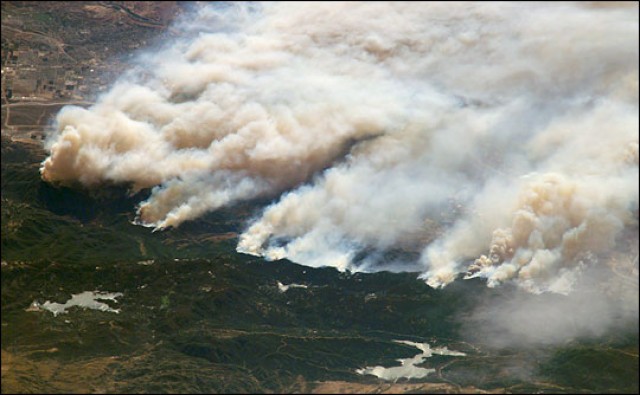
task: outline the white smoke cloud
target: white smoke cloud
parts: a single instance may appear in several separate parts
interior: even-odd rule
[[[286,258],[311,266],[333,266],[341,270],[373,270],[395,266],[373,252],[397,249],[422,253],[413,266],[432,287],[446,286],[461,273],[487,279],[489,287],[510,281],[531,292],[569,293],[587,266],[606,260],[625,232],[638,226],[638,11],[636,3],[605,5],[597,3],[295,3],[201,6],[182,27],[183,37],[165,48],[142,56],[136,69],[122,78],[91,108],[65,107],[57,117],[57,129],[46,142],[51,155],[42,163],[42,179],[61,183],[80,182],[90,187],[105,182],[129,182],[134,190],[153,187],[151,196],[138,209],[137,223],[158,229],[172,227],[234,202],[265,196],[276,198],[239,238],[238,251],[274,259]]]

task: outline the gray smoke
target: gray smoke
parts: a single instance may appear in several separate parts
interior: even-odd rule
[[[633,258],[633,252],[619,246],[626,233],[638,244],[638,3],[294,3],[242,4],[224,8],[209,5],[198,8],[181,27],[184,36],[165,48],[142,56],[138,68],[121,79],[89,109],[67,107],[57,116],[57,129],[46,142],[51,154],[41,166],[43,180],[64,183],[78,181],[90,187],[105,182],[128,182],[136,190],[153,187],[152,194],[138,209],[137,223],[159,229],[175,226],[232,203],[264,196],[276,198],[239,238],[238,251],[272,259],[286,258],[310,266],[333,266],[341,270],[373,270],[395,266],[378,255],[357,259],[363,252],[401,249],[420,253],[421,258],[412,265],[432,287],[443,287],[460,275],[486,278],[490,287],[509,282],[534,293],[570,294],[591,266],[617,267],[612,258],[621,250]]]

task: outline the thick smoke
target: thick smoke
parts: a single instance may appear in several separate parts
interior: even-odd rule
[[[286,258],[311,266],[333,266],[341,270],[394,269],[383,252],[400,249],[421,256],[412,265],[432,287],[444,286],[460,275],[486,278],[490,287],[509,281],[529,291],[568,294],[589,266],[608,264],[624,236],[637,242],[638,206],[638,9],[636,3],[605,5],[597,3],[294,3],[199,7],[182,28],[182,38],[160,50],[141,57],[138,67],[122,78],[90,108],[67,107],[57,116],[57,130],[46,142],[51,154],[42,164],[42,176],[46,181],[94,186],[104,182],[127,182],[136,190],[153,187],[150,198],[140,204],[136,222],[158,229],[172,227],[234,202],[267,196],[275,199],[239,238],[238,251],[274,259]]]

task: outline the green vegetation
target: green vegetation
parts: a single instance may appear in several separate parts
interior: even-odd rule
[[[220,211],[178,229],[156,232],[130,224],[136,203],[144,198],[144,193],[128,198],[123,187],[103,188],[99,193],[76,188],[53,187],[41,181],[37,170],[44,153],[35,148],[2,139],[2,333],[3,367],[10,369],[2,381],[2,392],[307,392],[316,381],[379,382],[375,377],[357,375],[354,370],[367,366],[398,364],[395,359],[415,356],[417,350],[392,342],[393,338],[424,342],[466,352],[468,357],[436,357],[426,360],[424,367],[442,368],[440,373],[421,380],[491,389],[507,388],[511,392],[637,392],[637,334],[608,343],[572,344],[557,350],[504,350],[499,353],[463,342],[458,333],[461,317],[468,313],[477,299],[495,292],[479,281],[456,282],[443,290],[432,290],[412,273],[347,274],[330,269],[310,269],[287,261],[269,262],[236,253],[234,235],[264,201]],[[57,317],[45,311],[25,311],[33,301],[64,302],[73,294],[89,290],[123,292],[117,303],[107,300],[120,314],[75,308]],[[307,289],[293,288],[282,294],[276,282],[306,284]]]
[[[54,20],[51,14],[47,13],[34,13],[33,12],[32,17],[34,20],[43,24],[49,24],[53,22]]]

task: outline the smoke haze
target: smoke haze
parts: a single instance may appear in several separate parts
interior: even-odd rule
[[[273,259],[285,258],[309,266],[333,266],[341,270],[416,270],[431,287],[442,287],[460,276],[486,278],[490,288],[508,282],[535,294],[550,292],[568,296],[594,267],[614,267],[627,258],[633,297],[637,298],[637,252],[638,234],[638,3],[324,3],[296,2],[200,7],[178,26],[183,36],[164,48],[141,56],[137,65],[90,108],[66,107],[60,112],[46,146],[51,153],[41,166],[43,180],[65,184],[78,181],[91,188],[105,182],[130,183],[133,189],[153,188],[150,198],[139,205],[136,222],[157,229],[173,227],[235,202],[264,197],[275,199],[241,234],[237,251]],[[391,262],[381,257],[391,248],[413,252],[419,258],[410,262]],[[614,295],[601,291],[598,312],[613,303],[626,303],[629,292]],[[552,314],[559,318],[581,300],[572,296]]]

